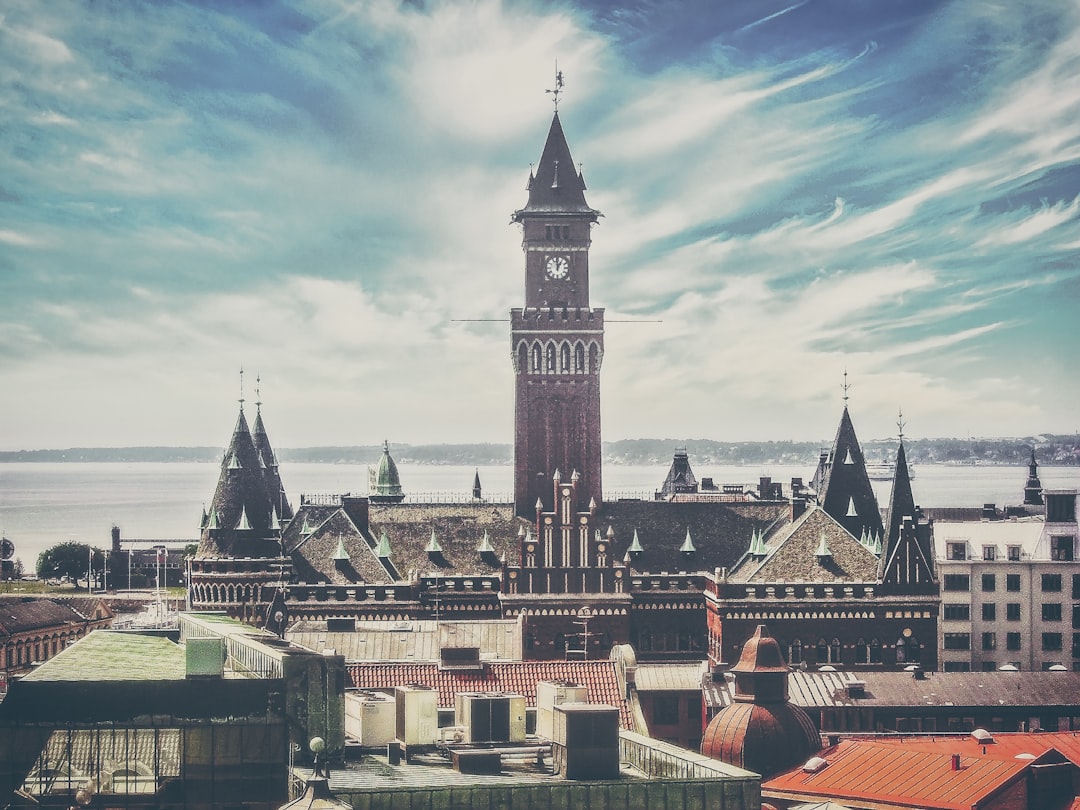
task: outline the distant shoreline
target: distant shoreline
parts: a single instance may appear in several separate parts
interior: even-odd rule
[[[831,442],[770,441],[766,442],[729,442],[701,439],[637,439],[604,442],[604,463],[619,465],[669,465],[675,449],[686,449],[694,465],[760,465],[765,464],[814,465]],[[1033,445],[1039,465],[1080,466],[1080,437],[1073,435],[1042,435],[1036,437],[980,439],[905,439],[905,448],[910,464],[1014,466],[1028,464]],[[147,447],[83,448],[0,451],[0,463],[215,463],[221,461],[222,447]],[[457,466],[463,465],[484,466],[512,464],[513,452],[511,444],[477,443],[463,444],[391,445],[391,451],[397,463]],[[278,462],[364,465],[375,464],[382,452],[382,445],[281,448],[277,449]],[[862,445],[867,461],[872,463],[891,458],[895,452],[896,438],[864,441]]]

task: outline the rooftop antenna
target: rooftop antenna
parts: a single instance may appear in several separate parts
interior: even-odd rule
[[[244,400],[243,381],[243,377],[244,371],[242,367],[241,367],[239,372],[240,376],[240,396],[239,400],[241,412],[243,409]]]
[[[846,406],[849,400],[849,395],[848,393],[852,386],[852,385],[848,383],[848,373],[846,367],[843,374],[844,378],[844,381],[842,385],[843,394],[842,398],[846,408]]]
[[[558,107],[559,96],[564,84],[563,73],[558,68],[557,59],[555,62],[555,85],[554,89],[547,89],[545,92],[552,95],[555,112],[557,113]]]
[[[898,425],[899,441],[902,442],[903,440],[903,431],[905,424],[902,417],[902,408],[898,412],[897,427]]]

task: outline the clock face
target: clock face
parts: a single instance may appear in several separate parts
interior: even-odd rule
[[[568,261],[565,257],[558,256],[548,258],[546,265],[546,272],[549,278],[558,280],[565,279],[569,273],[569,265]]]

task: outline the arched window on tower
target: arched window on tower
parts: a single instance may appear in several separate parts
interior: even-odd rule
[[[842,648],[839,639],[834,637],[830,645],[829,658],[831,663],[840,663],[841,659],[841,654]]]
[[[869,663],[868,652],[868,648],[864,638],[860,637],[856,640],[855,647],[855,662],[859,664],[864,664]]]
[[[896,663],[906,663],[907,659],[907,646],[906,641],[902,636],[895,642],[895,651]]]
[[[569,373],[570,371],[571,354],[569,345],[565,344],[561,348],[560,354],[561,356],[560,371],[563,373]]]
[[[528,368],[528,350],[525,344],[521,343],[518,349],[518,360],[517,369],[519,373],[525,373]]]
[[[591,343],[589,350],[589,357],[588,372],[596,373],[599,369],[599,349],[597,343]]]
[[[551,372],[556,372],[556,350],[554,344],[548,344],[546,352],[546,371]]]
[[[789,656],[789,663],[792,665],[797,665],[803,663],[803,647],[801,639],[797,638],[791,642]]]
[[[914,663],[919,663],[921,658],[919,641],[918,643],[917,637],[911,636],[907,639],[907,651],[909,660]]]
[[[585,350],[583,344],[579,343],[576,347],[575,352],[575,373],[584,373],[585,369]]]
[[[877,638],[873,638],[870,643],[869,648],[869,662],[872,664],[878,664],[882,663],[881,644]]]
[[[828,644],[824,638],[819,638],[816,647],[816,663],[820,665],[828,662]]]
[[[535,343],[532,349],[532,371],[535,373],[539,373],[542,369],[542,355],[540,345]]]

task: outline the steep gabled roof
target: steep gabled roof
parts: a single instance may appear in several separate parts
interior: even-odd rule
[[[301,506],[293,525],[309,520],[308,526],[312,531],[289,538],[289,548],[295,574],[299,581],[305,583],[328,583],[338,585],[361,583],[374,584],[389,584],[394,580],[374,552],[370,540],[364,536],[343,508],[334,509],[328,514],[316,514],[324,511],[325,507],[312,509],[312,514],[308,514],[309,505]],[[334,559],[342,548],[347,556],[343,559]]]
[[[888,512],[888,531],[884,548],[883,559],[889,557],[899,539],[901,525],[904,517],[910,517],[914,522],[918,517],[911,486],[909,470],[902,439],[898,447],[894,477]]]
[[[589,207],[584,197],[585,183],[574,162],[564,135],[557,111],[553,119],[540,161],[534,174],[529,176],[529,198],[526,207],[517,211],[512,218],[519,223],[526,215],[552,213],[587,213],[596,218],[600,213]]]
[[[716,568],[733,567],[745,552],[754,531],[772,531],[789,520],[790,507],[782,503],[696,501],[688,502],[628,500],[604,503],[599,509],[595,523],[597,527],[611,526],[615,532],[612,550],[618,561],[632,551],[630,564],[635,572],[650,573],[686,571],[712,571]],[[688,531],[691,535],[695,552],[691,557],[681,551]],[[641,552],[631,548],[636,533]]]
[[[769,538],[765,545],[766,557],[760,562],[747,559],[730,575],[731,581],[760,582],[873,582],[877,580],[878,564],[876,556],[864,546],[837,521],[822,509],[813,508]],[[818,555],[823,539],[829,556]]]
[[[252,439],[267,481],[267,490],[277,511],[277,516],[279,520],[292,518],[293,512],[288,500],[280,476],[276,455],[270,443],[261,414],[261,407],[258,407],[256,417],[252,429]]]
[[[235,557],[274,557],[281,553],[276,530],[272,529],[274,509],[281,492],[269,492],[266,469],[262,463],[241,406],[235,427],[223,456],[217,485],[212,501],[211,510],[217,528],[203,527],[198,553],[200,557],[230,556]]]
[[[848,530],[852,536],[859,537],[866,533],[873,535],[884,535],[884,529],[877,500],[872,488],[865,464],[865,460],[846,405],[845,405],[830,454],[825,466],[823,484],[818,494],[818,500],[823,509]]]

